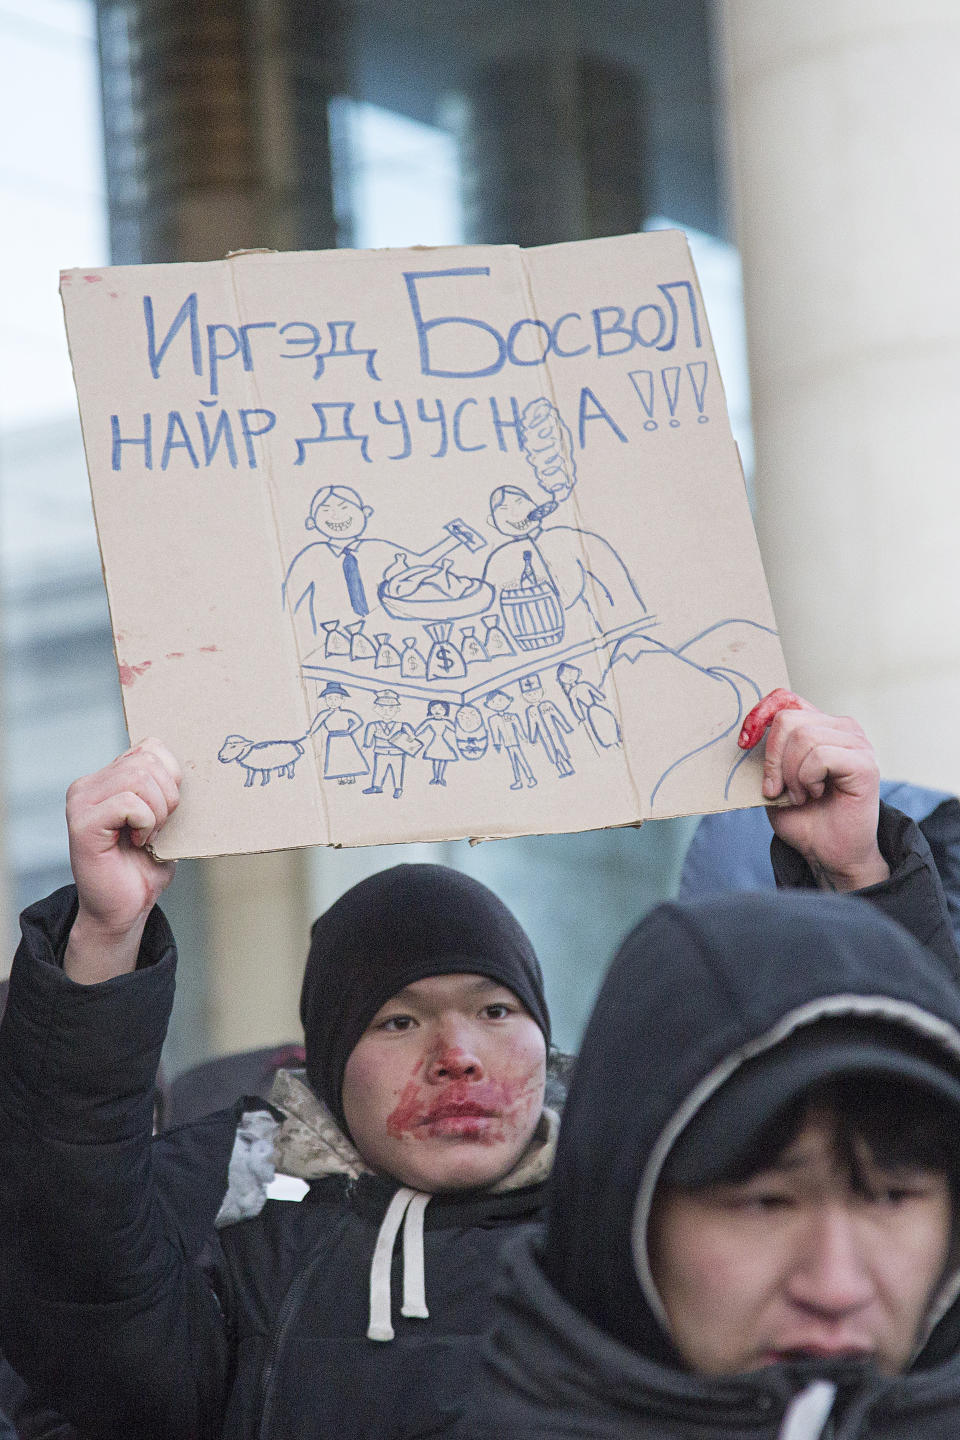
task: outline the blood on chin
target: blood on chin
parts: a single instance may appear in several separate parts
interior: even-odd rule
[[[498,1116],[450,1116],[427,1120],[416,1126],[409,1132],[412,1138],[448,1141],[454,1143],[476,1143],[489,1145],[504,1142],[507,1137],[502,1118]]]

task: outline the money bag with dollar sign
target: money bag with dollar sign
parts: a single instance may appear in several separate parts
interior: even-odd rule
[[[467,673],[465,661],[459,648],[450,639],[454,624],[450,621],[435,621],[424,626],[432,642],[427,659],[426,677],[428,681],[439,680],[449,681],[465,677]]]

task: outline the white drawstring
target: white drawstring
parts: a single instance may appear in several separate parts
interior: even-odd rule
[[[811,1383],[795,1396],[786,1411],[778,1440],[820,1440],[824,1427],[832,1409],[836,1395],[836,1385],[823,1379]]]
[[[391,1341],[394,1337],[392,1322],[391,1273],[394,1246],[400,1226],[404,1221],[404,1295],[401,1313],[408,1318],[428,1318],[425,1294],[423,1223],[424,1210],[432,1196],[401,1186],[391,1199],[378,1233],[370,1274],[370,1306],[367,1338],[378,1341]]]
[[[431,1198],[429,1194],[417,1192],[409,1203],[404,1220],[403,1253],[404,1270],[402,1316],[409,1318],[429,1318],[425,1293],[424,1233],[424,1211]]]

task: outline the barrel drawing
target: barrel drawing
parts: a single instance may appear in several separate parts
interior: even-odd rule
[[[524,550],[524,568],[517,586],[501,589],[500,602],[506,628],[520,650],[531,651],[546,649],[558,644],[563,638],[565,625],[563,608],[556,589],[548,580],[538,581],[532,569],[532,551]]]

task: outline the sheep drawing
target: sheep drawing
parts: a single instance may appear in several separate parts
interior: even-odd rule
[[[304,747],[300,740],[276,740],[253,742],[240,735],[228,735],[218,753],[218,758],[222,763],[237,762],[245,773],[244,784],[245,788],[253,785],[258,774],[262,785],[268,784],[272,774],[292,779],[297,761],[304,754]]]

